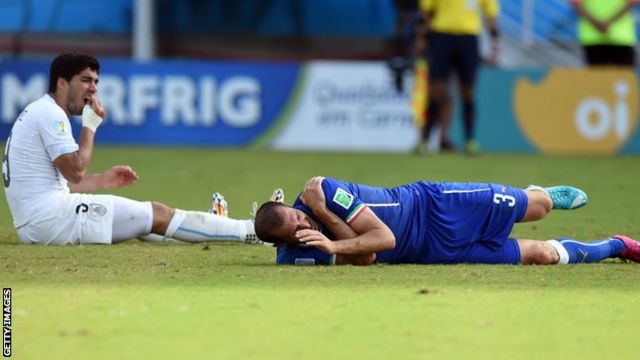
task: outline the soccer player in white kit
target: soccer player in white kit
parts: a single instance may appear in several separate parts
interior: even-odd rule
[[[133,184],[139,179],[137,173],[129,166],[114,166],[103,173],[87,174],[93,151],[95,134],[105,115],[102,104],[96,95],[99,76],[99,62],[91,56],[67,53],[55,58],[51,64],[48,93],[28,105],[18,117],[7,140],[2,164],[4,189],[15,227],[21,242],[32,244],[111,244],[138,237],[152,241],[163,241],[168,238],[191,242],[220,241],[257,242],[252,220],[237,220],[208,213],[174,209],[157,202],[142,202],[112,195],[91,195],[91,191],[102,189],[114,189]],[[82,115],[82,129],[78,144],[73,137],[70,122],[71,115]]]

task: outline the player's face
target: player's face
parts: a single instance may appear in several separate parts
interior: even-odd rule
[[[84,105],[90,101],[91,97],[97,93],[98,75],[95,71],[87,68],[80,73],[74,76],[69,83],[67,98],[67,108],[71,115],[81,115]]]
[[[284,223],[277,231],[277,236],[281,239],[280,244],[291,244],[300,243],[296,235],[297,231],[306,229],[319,230],[319,227],[316,221],[300,210],[288,207],[283,207],[279,209],[283,218]]]

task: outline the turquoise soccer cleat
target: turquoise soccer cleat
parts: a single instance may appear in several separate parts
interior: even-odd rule
[[[553,209],[573,210],[585,206],[588,202],[588,197],[585,192],[575,187],[564,185],[560,185],[556,186],[544,188],[550,196],[553,202]]]

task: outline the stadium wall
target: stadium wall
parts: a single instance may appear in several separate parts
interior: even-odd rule
[[[407,152],[412,150],[418,140],[411,104],[413,79],[408,75],[406,88],[400,93],[394,88],[392,74],[383,62],[330,62],[324,61],[301,63],[162,61],[138,63],[127,60],[104,60],[102,66],[99,94],[109,114],[97,137],[97,143],[110,144],[272,148],[281,150]],[[638,129],[638,75],[632,71],[568,69],[555,69],[532,71],[483,69],[478,80],[477,135],[483,151],[566,154],[640,154],[640,133]],[[48,60],[0,60],[0,138],[7,138],[13,122],[23,107],[46,92]],[[451,133],[459,144],[461,134],[459,113],[455,112]]]

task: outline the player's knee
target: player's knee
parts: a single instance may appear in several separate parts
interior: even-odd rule
[[[539,220],[545,217],[552,209],[553,203],[550,197],[544,192],[535,190],[535,191],[527,191],[528,202],[528,206],[525,218],[526,221],[530,221]]]
[[[169,224],[173,216],[175,210],[161,203],[153,201],[152,203],[153,213],[153,219],[152,232],[158,234],[165,234]]]
[[[527,244],[526,251],[522,251],[522,264],[528,265],[529,264],[544,265],[548,265],[557,264],[559,260],[559,256],[556,250],[552,246],[545,242],[541,241],[532,241]]]

